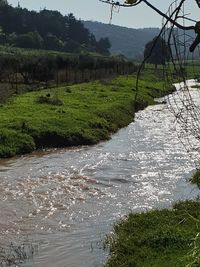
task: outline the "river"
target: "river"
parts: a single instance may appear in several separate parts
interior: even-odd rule
[[[111,230],[114,222],[131,211],[136,212],[144,211],[156,208],[170,207],[176,201],[195,197],[198,193],[196,186],[190,184],[188,180],[195,168],[192,158],[187,154],[176,133],[173,114],[169,110],[166,104],[157,104],[137,113],[135,121],[114,135],[111,140],[94,146],[44,151],[38,151],[30,155],[0,161],[0,244],[4,246],[12,243],[17,245],[28,242],[34,245],[34,256],[19,266],[56,267],[91,267],[98,266],[105,261],[106,255],[102,249],[102,241]]]

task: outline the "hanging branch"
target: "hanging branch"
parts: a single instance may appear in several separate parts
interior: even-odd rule
[[[112,5],[124,7],[132,7],[136,6],[141,3],[144,3],[156,12],[161,16],[165,18],[167,20],[172,23],[177,27],[183,30],[195,30],[195,26],[194,25],[190,26],[185,26],[180,24],[175,20],[168,16],[160,10],[154,6],[146,0],[140,0],[132,4],[125,4],[127,3],[122,4],[119,2],[112,1],[106,0],[100,0],[98,1],[103,2]],[[187,0],[181,0],[180,5],[181,5]]]
[[[196,0],[196,2],[199,8],[200,8],[200,0]]]
[[[114,3],[111,5],[111,12],[109,24],[111,24],[113,16],[114,9],[116,6]],[[118,8],[117,13],[119,13],[119,10],[120,6],[117,6]],[[115,10],[115,12],[116,12],[116,11]]]
[[[181,1],[181,2],[172,13],[170,16],[168,16],[166,14],[167,19],[168,18],[161,29],[159,34],[156,38],[154,43],[148,55],[143,59],[142,63],[141,63],[137,73],[136,86],[136,91],[134,101],[136,105],[136,103],[138,95],[139,83],[139,79],[140,75],[145,63],[151,55],[152,52],[155,47],[158,40],[162,34],[167,24],[173,20],[173,16],[177,17],[180,10],[182,6],[184,1]]]

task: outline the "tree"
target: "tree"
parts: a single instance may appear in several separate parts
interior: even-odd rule
[[[157,69],[157,65],[160,64],[164,65],[166,61],[169,61],[170,57],[170,50],[168,46],[164,40],[160,37],[155,37],[154,39],[146,44],[144,52],[144,58],[145,58],[147,63],[155,64],[155,68]]]
[[[0,45],[2,45],[6,44],[7,39],[5,34],[0,32]]]
[[[0,5],[8,5],[8,1],[6,0],[0,0]]]
[[[109,39],[107,37],[105,38],[101,38],[97,43],[97,52],[104,55],[108,55],[110,54],[109,50],[111,46]]]
[[[18,47],[25,48],[29,48],[38,49],[43,47],[43,40],[39,33],[35,31],[36,32],[29,32],[25,34],[18,35],[15,40],[15,45]]]
[[[149,0],[117,0],[119,1],[111,0],[98,0],[100,1],[111,5],[111,19],[114,8],[115,7],[133,7],[139,5],[140,3],[144,3],[145,4],[160,15],[166,20],[164,25],[163,28],[169,23],[171,23],[171,29],[173,29],[176,25],[176,27],[185,31],[186,30],[194,30],[197,35],[194,41],[190,47],[190,52],[193,52],[197,46],[200,42],[200,22],[196,22],[196,25],[186,26],[185,23],[181,24],[179,22],[180,18],[185,19],[189,21],[195,21],[190,18],[187,17],[188,14],[184,13],[183,15],[179,15],[185,10],[184,5],[186,1],[187,0],[173,0],[171,4],[168,11],[170,12],[169,14],[162,12],[161,9],[156,7],[149,2]],[[200,0],[194,0],[197,4],[200,9]],[[175,2],[175,8],[172,9],[172,7]],[[187,2],[192,1],[190,0]]]
[[[109,54],[109,50],[110,45],[108,40],[102,40],[98,42],[92,34],[85,28],[83,23],[75,18],[73,14],[71,14],[64,16],[59,12],[44,9],[39,12],[28,10],[19,6],[15,8],[8,4],[7,4],[6,0],[0,0],[0,33],[5,34],[6,38],[5,40],[1,35],[0,42],[1,44],[6,43],[24,48],[42,48],[70,52],[80,52],[95,51],[99,50],[100,53]]]
[[[49,33],[44,39],[45,49],[50,50],[55,50],[60,51],[62,50],[64,46],[63,42],[54,35]]]
[[[83,24],[80,20],[76,20],[76,19],[73,14],[70,13],[66,18],[66,22],[68,30],[68,38],[70,38],[72,40],[81,44],[88,44],[90,40],[90,35],[89,30],[85,28]]]

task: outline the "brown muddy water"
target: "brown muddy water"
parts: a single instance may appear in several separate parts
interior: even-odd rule
[[[199,190],[194,186],[190,185],[188,180],[195,168],[193,160],[188,155],[177,137],[174,125],[174,117],[165,104],[147,107],[148,108],[138,113],[134,122],[114,135],[110,141],[93,146],[58,150],[42,151],[26,156],[0,161],[0,245],[4,247],[10,244],[19,245],[29,241],[34,247],[33,258],[30,252],[30,258],[17,266],[36,267],[89,267],[100,266],[105,261],[106,255],[102,248],[102,241],[112,228],[114,222],[131,211],[135,212],[148,210],[154,208],[168,207],[176,201],[197,196]]]

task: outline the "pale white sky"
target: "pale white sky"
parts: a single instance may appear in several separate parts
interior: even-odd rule
[[[58,1],[50,0],[8,0],[11,5],[16,6],[19,2],[21,6],[30,9],[35,10],[39,10],[45,8],[55,10],[59,10],[63,14],[73,13],[77,19],[99,21],[104,23],[108,23],[110,18],[110,9],[109,5],[99,2],[99,0],[56,0]],[[127,8],[121,8],[119,13],[114,13],[113,16],[112,24],[114,24],[133,28],[154,27],[161,27],[161,17],[143,3],[138,5],[137,7]],[[200,21],[200,9],[197,5],[195,0],[186,0],[185,10],[189,15],[189,17]],[[149,0],[150,4],[151,3],[165,12],[170,4],[174,0]],[[193,24],[192,22],[188,24]]]

